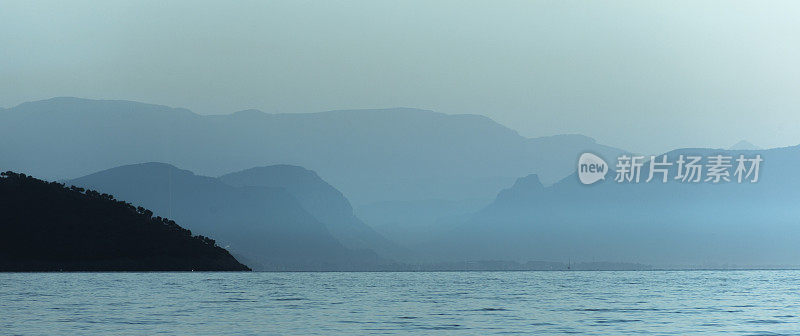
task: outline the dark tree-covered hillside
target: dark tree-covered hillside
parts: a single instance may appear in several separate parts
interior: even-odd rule
[[[60,183],[44,181],[11,171],[0,174],[0,271],[241,271],[250,270],[208,237],[196,236],[167,218],[153,217],[152,211],[116,200],[113,196],[72,186],[67,187]]]

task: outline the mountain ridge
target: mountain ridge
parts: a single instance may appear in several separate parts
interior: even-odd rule
[[[292,164],[312,169],[331,182],[357,204],[387,200],[491,198],[500,187],[523,174],[538,173],[546,185],[568,174],[561,163],[550,169],[550,157],[534,158],[542,143],[557,152],[559,141],[574,139],[564,151],[588,150],[617,151],[608,147],[601,147],[591,138],[574,135],[555,137],[527,138],[485,116],[472,114],[446,114],[427,110],[407,108],[340,110],[323,112],[274,114],[247,110],[224,115],[199,115],[186,109],[122,100],[100,100],[61,97],[23,103],[3,112],[8,120],[7,126],[0,125],[0,139],[11,146],[0,147],[7,168],[27,169],[38,175],[54,179],[73,178],[111,167],[150,161],[165,162],[190,169],[206,176],[215,176],[252,167],[276,164]],[[47,158],[61,158],[68,164],[52,165]],[[47,137],[32,138],[32,134],[50,134],[58,143]],[[126,149],[126,155],[116,154],[115,149]],[[508,162],[500,167],[494,162]],[[441,184],[434,188],[430,181]]]
[[[23,171],[55,180],[71,179],[114,167],[147,162],[163,162],[187,169],[204,176],[217,176],[254,167],[284,164],[300,166],[315,171],[319,176],[342,192],[355,208],[357,217],[382,220],[383,228],[393,225],[397,228],[382,231],[398,233],[387,238],[394,241],[400,236],[416,239],[423,231],[405,228],[435,225],[444,218],[460,217],[473,212],[520,176],[536,173],[544,185],[549,185],[568,175],[573,169],[573,158],[586,150],[611,157],[622,150],[600,144],[591,138],[579,135],[568,135],[528,138],[488,117],[470,114],[452,115],[426,110],[405,108],[352,110],[290,114],[263,113],[253,110],[225,115],[199,115],[185,109],[127,101],[105,101],[74,98],[58,98],[51,100],[25,103],[3,112],[4,123],[0,123],[0,168]],[[439,210],[433,209],[440,202],[417,202],[421,200],[442,200],[451,205]],[[396,206],[361,206],[393,201]],[[419,216],[403,216],[414,212]]]

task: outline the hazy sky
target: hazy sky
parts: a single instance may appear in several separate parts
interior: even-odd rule
[[[763,147],[800,144],[800,1],[651,1],[316,1],[55,1],[49,2],[0,0],[0,107],[11,107],[25,101],[61,96],[133,100],[189,108],[201,114],[222,114],[252,107],[269,112],[309,112],[336,109],[410,106],[450,113],[484,114],[528,136],[580,133],[595,137],[600,142],[642,152],[656,152],[686,146],[728,146],[743,138]]]

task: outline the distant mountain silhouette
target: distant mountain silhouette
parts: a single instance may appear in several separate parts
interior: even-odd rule
[[[572,173],[575,157],[586,151],[614,158],[621,150],[596,143],[594,139],[580,135],[561,135],[537,138],[526,138],[486,117],[477,115],[450,115],[424,110],[405,108],[333,111],[316,113],[272,114],[249,110],[223,115],[198,115],[184,109],[126,101],[93,100],[74,98],[54,98],[23,104],[0,112],[0,144],[0,169],[22,170],[51,179],[74,178],[113,167],[144,162],[166,162],[210,177],[260,166],[291,164],[313,170],[343,193],[355,207],[356,215],[369,222],[376,219],[390,240],[412,238],[426,233],[426,228],[450,221],[475,212],[494,198],[497,191],[511,184],[517,177],[536,173],[544,185],[551,184]]]
[[[604,155],[615,155],[619,150],[598,144],[593,139],[578,135],[565,135],[532,139],[526,138],[486,117],[477,115],[450,115],[424,110],[402,108],[375,110],[355,110],[289,114],[271,114],[250,110],[224,115],[201,116],[186,110],[126,101],[111,101],[70,98],[54,98],[23,104],[3,111],[0,126],[0,141],[9,145],[0,147],[1,168],[26,170],[39,176],[56,179],[73,178],[112,167],[143,162],[165,162],[209,176],[217,176],[234,171],[275,164],[293,164],[313,170],[344,193],[356,205],[384,201],[492,199],[496,192],[519,176],[537,172],[545,186],[570,174],[575,157],[585,150]]]
[[[737,163],[730,169],[732,182],[718,184],[671,181],[663,185],[660,181],[643,182],[649,176],[649,163],[642,167],[642,181],[636,184],[614,182],[616,157],[605,157],[611,167],[605,180],[593,185],[582,185],[574,174],[551,186],[543,187],[535,175],[520,178],[512,187],[500,192],[494,202],[457,228],[440,237],[426,247],[427,252],[446,260],[515,260],[588,261],[595,260],[645,263],[658,266],[745,265],[760,267],[771,265],[800,265],[800,179],[797,169],[800,165],[800,146],[757,151],[734,151],[710,149],[681,149],[666,154],[674,164],[679,155],[700,155],[706,157],[719,154],[733,157],[761,155],[763,159],[758,183],[737,183],[733,175]],[[670,169],[670,176],[676,176],[676,163]]]
[[[224,249],[216,246],[214,240],[201,236],[192,236],[191,232],[178,226],[174,221],[160,217],[152,217],[153,213],[149,210],[116,200],[111,195],[73,187],[69,188],[55,182],[47,182],[22,174],[7,172],[0,175],[0,271],[241,271],[250,270],[240,263]]]
[[[346,247],[357,250],[372,250],[383,256],[395,259],[403,259],[412,252],[401,248],[385,238],[355,216],[349,202],[341,192],[323,180],[314,172],[298,166],[286,165],[272,165],[274,166],[258,167],[224,175],[218,178],[223,182],[236,187],[244,187],[249,186],[262,187],[283,188],[298,200],[304,209],[325,225],[332,235]]]
[[[348,249],[332,236],[325,225],[304,209],[303,204],[284,187],[247,186],[239,187],[227,184],[216,178],[206,177],[162,163],[144,163],[113,168],[69,181],[67,183],[99,190],[117,195],[121,199],[142,204],[158,214],[178,220],[193,231],[214,236],[221,244],[228,246],[234,255],[241,256],[243,261],[257,270],[333,270],[368,269],[384,261],[377,257],[373,251]]]

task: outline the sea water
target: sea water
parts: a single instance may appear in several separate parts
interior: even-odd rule
[[[476,335],[503,334],[669,335],[716,334],[747,335],[800,335],[800,271],[592,271],[542,272],[264,273],[260,272],[226,273],[0,273],[0,335],[121,334],[150,335],[160,333],[190,335],[218,334],[313,335],[407,334]]]

